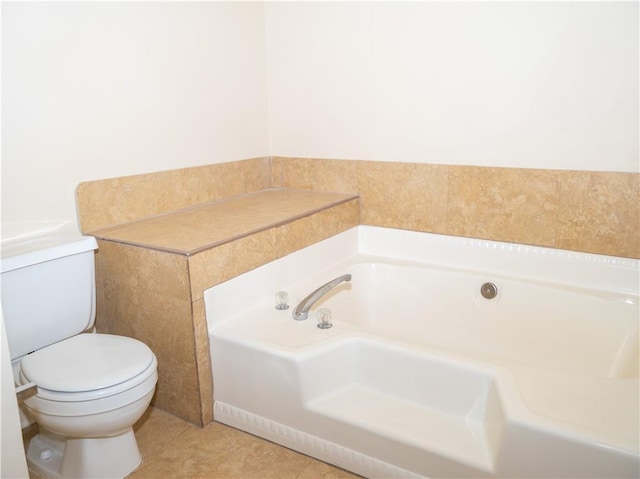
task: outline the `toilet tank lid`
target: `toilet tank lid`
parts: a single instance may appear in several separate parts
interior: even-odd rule
[[[97,249],[97,242],[95,238],[91,236],[87,236],[47,235],[16,241],[2,243],[0,259],[0,272],[3,273],[52,260],[61,258]]]

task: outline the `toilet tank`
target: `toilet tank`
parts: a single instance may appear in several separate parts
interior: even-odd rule
[[[0,261],[0,283],[2,307],[9,345],[12,360],[36,350],[80,333],[92,327],[95,319],[95,278],[94,255],[97,245],[95,238],[84,236],[44,236],[22,241],[15,241],[2,245]]]

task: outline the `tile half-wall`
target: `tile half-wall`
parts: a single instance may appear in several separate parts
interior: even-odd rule
[[[270,158],[263,157],[233,162],[149,173],[145,174],[83,182],[77,187],[76,194],[78,213],[81,230],[85,233],[200,204],[270,188]]]
[[[526,244],[623,257],[640,258],[640,173],[571,171],[362,161],[273,157],[271,163],[272,186],[276,187],[356,193],[360,196],[361,220],[363,224]]]

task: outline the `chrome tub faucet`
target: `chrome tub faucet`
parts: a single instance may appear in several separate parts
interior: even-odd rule
[[[336,286],[343,282],[347,282],[351,281],[351,274],[345,274],[321,286],[306,297],[299,303],[293,311],[292,315],[295,320],[303,320],[307,319],[310,308],[323,296]]]

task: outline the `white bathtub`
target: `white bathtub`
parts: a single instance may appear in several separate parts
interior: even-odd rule
[[[639,476],[639,383],[638,378],[639,262],[635,260],[397,230],[361,226],[245,274],[204,292],[213,366],[215,419],[368,477],[581,477],[606,478]],[[294,321],[290,311],[305,296],[326,281],[350,272],[353,281],[341,284],[314,306],[308,320]],[[334,327],[327,329],[316,328],[316,309],[331,308]],[[289,292],[291,309],[275,310],[274,294],[281,290]],[[498,287],[498,296],[490,300],[481,297],[480,286],[489,281]]]

